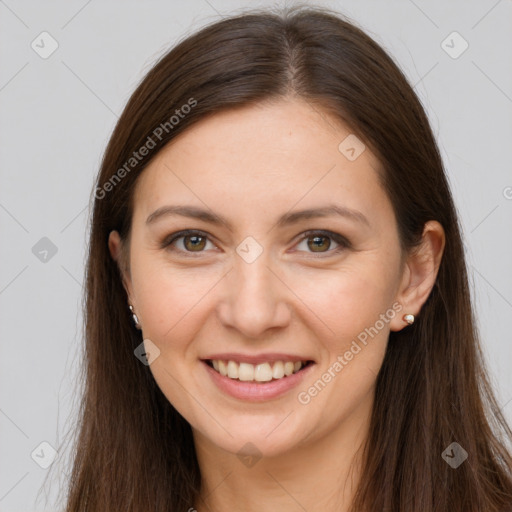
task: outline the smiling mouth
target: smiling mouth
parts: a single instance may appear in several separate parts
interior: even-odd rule
[[[311,365],[315,363],[309,360],[293,362],[287,361],[279,361],[260,363],[262,364],[238,363],[231,360],[227,361],[221,360],[204,360],[205,363],[221,375],[234,380],[249,382],[268,382],[283,379],[299,372]]]

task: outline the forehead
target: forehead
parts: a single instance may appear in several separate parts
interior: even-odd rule
[[[155,209],[171,201],[178,200],[223,211],[235,215],[259,211],[262,216],[265,207],[290,208],[299,201],[302,207],[319,206],[319,202],[336,202],[344,207],[370,210],[389,207],[386,196],[379,183],[380,162],[355,136],[345,124],[316,107],[302,100],[283,100],[272,103],[263,103],[221,112],[197,122],[166,146],[147,167],[138,181],[135,197],[135,209],[147,216]]]

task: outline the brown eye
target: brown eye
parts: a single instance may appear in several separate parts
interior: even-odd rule
[[[308,247],[314,252],[323,252],[323,248],[324,249],[328,250],[331,244],[327,236],[316,236],[312,237],[308,237]]]
[[[305,243],[306,247],[300,250],[311,253],[325,253],[334,254],[351,247],[350,242],[342,236],[332,232],[326,231],[312,231],[306,233],[298,245]],[[207,242],[212,243],[206,233],[192,230],[186,230],[171,235],[161,243],[161,247],[177,253],[189,254],[205,252]],[[333,240],[337,247],[331,249]]]
[[[350,247],[350,242],[342,236],[332,232],[326,231],[311,231],[303,234],[305,235],[298,245],[299,249],[301,244],[306,244],[305,252],[314,253],[325,253],[334,254]],[[337,247],[331,248],[333,240]]]
[[[180,231],[182,232],[175,233],[163,241],[161,245],[162,248],[166,248],[174,252],[189,253],[200,253],[204,251],[206,245],[209,241],[208,237],[205,233],[193,231]]]
[[[198,235],[188,235],[181,237],[184,241],[183,244],[187,250],[194,252],[201,251],[204,247],[206,242],[206,238]]]

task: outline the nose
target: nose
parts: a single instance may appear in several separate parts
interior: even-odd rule
[[[233,268],[225,277],[223,298],[219,303],[217,310],[219,319],[224,326],[236,329],[246,338],[260,339],[273,329],[286,327],[290,323],[291,313],[289,298],[292,293],[283,281],[271,267],[270,261],[263,254],[250,264],[236,256]]]

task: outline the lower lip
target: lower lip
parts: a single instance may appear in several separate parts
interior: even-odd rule
[[[315,365],[311,363],[298,372],[283,378],[265,382],[243,381],[236,380],[222,375],[212,368],[204,360],[202,362],[213,381],[221,391],[235,398],[255,402],[259,402],[277,398],[282,396],[295,387],[298,386]]]

